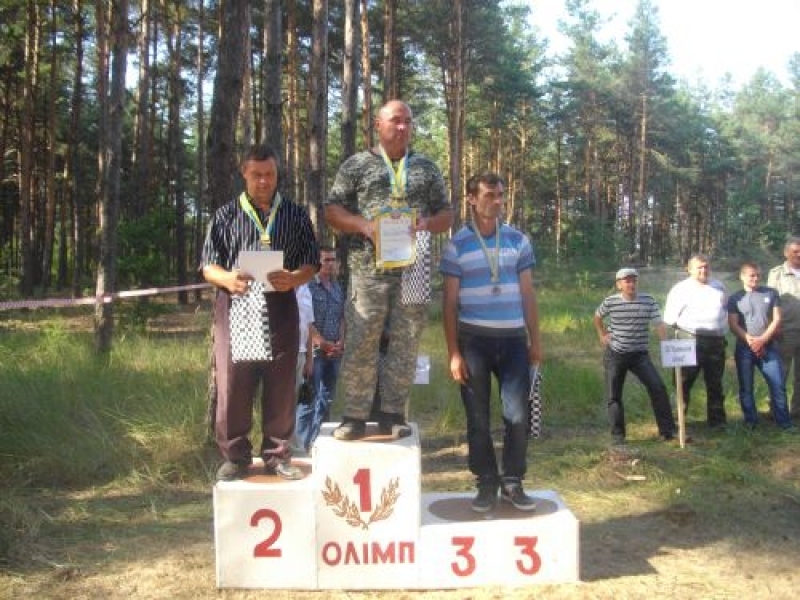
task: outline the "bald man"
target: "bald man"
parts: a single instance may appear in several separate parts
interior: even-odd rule
[[[391,207],[416,209],[416,217],[409,232],[419,240],[449,230],[453,221],[453,213],[442,174],[434,162],[410,149],[414,120],[411,109],[405,102],[393,99],[379,109],[375,125],[378,142],[376,146],[349,157],[340,167],[325,204],[324,216],[327,224],[342,235],[342,243],[347,246],[350,278],[346,311],[346,342],[339,382],[345,393],[346,403],[342,423],[332,434],[338,440],[357,440],[366,436],[366,423],[371,411],[376,382],[380,382],[381,404],[378,419],[379,433],[396,437],[407,436],[412,432],[406,421],[408,400],[415,373],[418,342],[426,322],[430,280],[416,280],[415,289],[409,289],[412,269],[430,270],[430,256],[418,253],[417,264],[393,268],[378,263],[376,255],[376,216]],[[379,344],[386,320],[389,324],[389,341],[384,360],[378,363]]]

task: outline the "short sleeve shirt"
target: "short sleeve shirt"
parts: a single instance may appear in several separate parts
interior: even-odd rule
[[[727,308],[728,314],[735,314],[739,325],[750,335],[758,336],[764,333],[770,325],[774,308],[780,306],[780,298],[776,289],[765,286],[758,286],[753,291],[739,290],[729,298]]]
[[[218,265],[229,270],[238,266],[238,256],[241,251],[261,250],[259,229],[241,207],[240,201],[238,197],[217,209],[209,227],[202,251],[201,268],[211,265]],[[295,270],[306,264],[318,265],[319,261],[319,253],[311,221],[306,210],[283,197],[276,215],[271,245],[273,250],[282,250],[284,254],[284,269]],[[269,214],[254,207],[262,223],[268,223]]]
[[[390,205],[391,189],[391,178],[389,170],[382,157],[369,149],[355,154],[344,161],[338,171],[325,203],[327,205],[340,205],[353,214],[357,214],[369,219],[374,218],[379,211]],[[407,158],[407,177],[406,200],[409,207],[415,208],[420,216],[430,216],[449,206],[446,187],[440,170],[429,158],[410,151]],[[375,263],[375,250],[371,243],[361,236],[345,235],[343,241],[350,250],[350,265],[368,265]]]
[[[456,277],[460,280],[459,291],[459,322],[484,329],[505,330],[517,332],[525,330],[525,325],[521,294],[519,286],[519,272],[535,267],[535,258],[532,246],[527,236],[514,228],[504,224],[500,228],[499,257],[499,281],[495,284],[491,279],[491,273],[486,255],[477,237],[479,233],[470,226],[461,228],[445,246],[440,263],[440,272],[446,276]],[[484,243],[489,250],[495,248],[497,231],[490,238],[484,237]]]
[[[650,324],[656,324],[661,322],[661,315],[658,305],[653,297],[646,294],[638,293],[633,300],[627,300],[620,294],[615,294],[604,299],[595,312],[597,316],[608,321],[607,328],[611,335],[609,345],[612,350],[619,353],[648,351],[649,347],[649,340]]]

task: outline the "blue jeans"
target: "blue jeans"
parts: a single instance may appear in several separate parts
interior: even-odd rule
[[[295,434],[299,443],[304,449],[309,450],[320,431],[322,423],[330,420],[330,407],[334,399],[341,358],[327,358],[315,355],[313,365],[313,388],[315,392],[314,400],[309,405],[298,405],[297,409]]]
[[[527,447],[528,399],[530,379],[527,340],[523,337],[497,337],[461,332],[459,336],[459,348],[469,370],[469,377],[460,389],[467,422],[468,461],[469,469],[476,477],[478,486],[485,486],[521,482],[527,467]],[[492,374],[496,377],[499,387],[504,427],[502,458],[502,477],[499,469],[491,434],[490,413]]]
[[[605,351],[603,360],[605,377],[607,410],[612,437],[619,442],[625,441],[626,432],[624,410],[622,399],[623,388],[628,370],[632,372],[641,382],[647,390],[659,432],[663,436],[672,436],[676,430],[668,393],[665,385],[648,352],[644,351],[619,353],[608,347]]]
[[[756,368],[761,372],[768,387],[771,411],[777,424],[782,427],[789,427],[792,423],[788,410],[785,383],[781,358],[776,344],[771,343],[766,346],[763,358],[757,357],[749,347],[741,342],[737,342],[734,355],[736,366],[739,389],[739,399],[745,422],[754,426],[758,421],[758,415],[754,395],[754,372]]]

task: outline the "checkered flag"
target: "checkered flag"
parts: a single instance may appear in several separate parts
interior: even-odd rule
[[[401,291],[403,304],[429,304],[431,300],[431,233],[427,231],[417,231],[416,236],[416,259],[414,264],[404,269],[402,275]]]
[[[529,437],[534,438],[539,438],[541,434],[542,422],[542,411],[541,388],[543,377],[539,365],[535,364],[530,366],[530,386],[528,399],[529,417],[527,432]]]
[[[269,324],[264,284],[253,281],[245,294],[232,296],[229,314],[231,355],[233,362],[264,361],[272,359]]]

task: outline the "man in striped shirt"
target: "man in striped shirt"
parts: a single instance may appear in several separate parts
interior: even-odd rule
[[[527,467],[527,430],[529,419],[528,400],[531,366],[541,361],[538,309],[532,275],[535,261],[533,249],[527,235],[501,221],[505,198],[505,186],[502,178],[492,172],[472,176],[465,187],[473,221],[459,230],[444,248],[439,268],[444,277],[443,320],[451,376],[459,384],[467,422],[468,465],[475,477],[478,492],[471,505],[472,510],[483,513],[493,510],[499,497],[521,511],[535,510],[535,500],[525,493],[522,483]],[[490,418],[492,375],[498,381],[504,427],[502,461],[499,466],[493,443]]]
[[[628,371],[632,372],[641,382],[648,392],[661,439],[668,440],[674,439],[676,428],[666,387],[649,354],[650,323],[654,324],[660,340],[666,339],[666,327],[662,320],[659,308],[653,296],[637,292],[638,272],[632,268],[623,268],[616,272],[616,287],[619,292],[604,299],[596,310],[593,319],[594,325],[601,343],[605,348],[603,362],[604,366],[607,412],[614,446],[624,446],[626,438],[626,428],[622,398],[623,388]]]
[[[266,472],[290,479],[302,477],[300,470],[291,464],[289,443],[295,428],[295,396],[296,366],[299,349],[299,312],[294,290],[311,279],[319,263],[319,254],[311,221],[305,209],[283,197],[278,190],[279,174],[279,157],[271,147],[257,146],[250,149],[241,167],[245,188],[241,195],[220,207],[214,215],[203,247],[201,266],[204,278],[217,288],[214,312],[213,346],[214,380],[216,390],[215,435],[217,444],[224,461],[217,471],[217,480],[237,479],[245,476],[252,461],[252,446],[249,436],[252,426],[253,400],[260,383],[262,441],[260,450]],[[263,360],[233,360],[232,346],[243,337],[232,334],[230,317],[232,302],[250,295],[262,305],[258,326],[271,354]],[[249,274],[238,268],[241,251],[278,250],[283,251],[283,268],[269,273],[266,277],[273,290],[264,292],[257,273]]]

